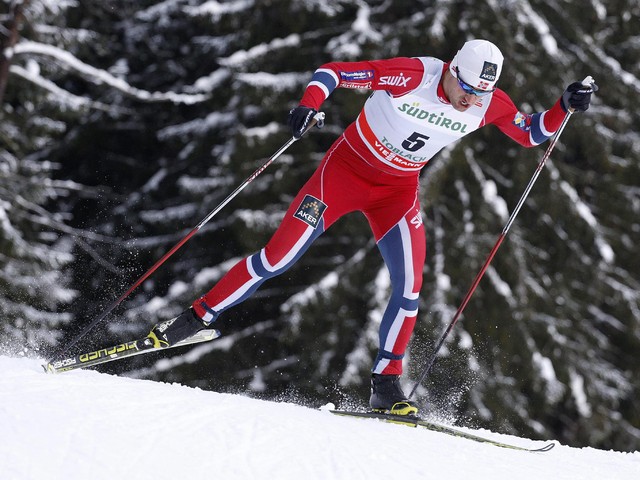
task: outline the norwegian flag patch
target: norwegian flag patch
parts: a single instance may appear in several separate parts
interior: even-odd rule
[[[525,115],[520,112],[518,112],[513,119],[512,123],[519,128],[524,131],[529,131],[531,127],[531,115]]]

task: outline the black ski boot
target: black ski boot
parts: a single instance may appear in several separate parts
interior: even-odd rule
[[[159,323],[155,325],[147,336],[153,343],[153,348],[166,347],[171,346],[180,341],[193,335],[204,328],[208,327],[195,313],[191,307],[177,317]]]
[[[388,375],[372,374],[370,405],[374,412],[398,415],[417,415],[418,411],[417,407],[407,399],[401,388],[399,375]]]

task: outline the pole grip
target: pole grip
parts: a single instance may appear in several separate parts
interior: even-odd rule
[[[595,81],[591,75],[588,75],[582,80],[581,84],[585,87],[589,88],[593,92],[597,91],[597,87],[595,87]],[[568,111],[572,114],[575,113],[575,109],[570,107],[569,107]]]
[[[583,86],[593,88],[593,84],[595,84],[595,81],[592,76],[589,75],[581,82]]]
[[[315,126],[319,127],[317,128],[321,128],[324,126],[324,122],[325,116],[324,112],[317,112],[314,116],[309,123],[309,124],[303,133],[300,137],[301,138],[310,130]],[[296,139],[294,140],[300,140],[298,139],[300,138]]]

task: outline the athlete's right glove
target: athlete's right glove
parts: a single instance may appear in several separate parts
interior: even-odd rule
[[[309,125],[311,121],[317,113],[315,109],[301,105],[290,110],[288,118],[288,124],[292,131],[294,138],[298,139],[302,137]]]
[[[581,82],[574,82],[568,86],[562,96],[561,102],[563,110],[566,112],[571,108],[575,111],[586,111],[589,107],[592,93],[596,92],[598,89],[597,85],[593,83],[586,85]]]

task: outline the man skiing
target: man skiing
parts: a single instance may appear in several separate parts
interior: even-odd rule
[[[374,410],[403,415],[416,414],[417,408],[402,391],[399,380],[402,373],[402,360],[416,321],[426,246],[419,199],[419,172],[441,148],[486,125],[494,124],[507,136],[526,147],[534,147],[549,139],[560,126],[568,109],[583,111],[588,109],[592,92],[596,87],[573,82],[549,110],[531,114],[521,113],[506,93],[495,86],[503,69],[503,55],[495,45],[485,40],[472,40],[464,44],[449,64],[433,57],[397,58],[383,60],[327,63],[315,71],[298,106],[290,111],[288,122],[295,138],[302,136],[322,104],[336,88],[368,89],[374,91],[355,120],[333,144],[312,176],[299,192],[272,238],[262,250],[240,261],[209,291],[178,317],[155,325],[149,335],[155,346],[169,346],[212,324],[220,314],[248,298],[266,280],[287,270],[327,228],[342,216],[359,210],[366,216],[391,278],[391,293],[379,330],[379,349],[372,368],[370,406]]]

